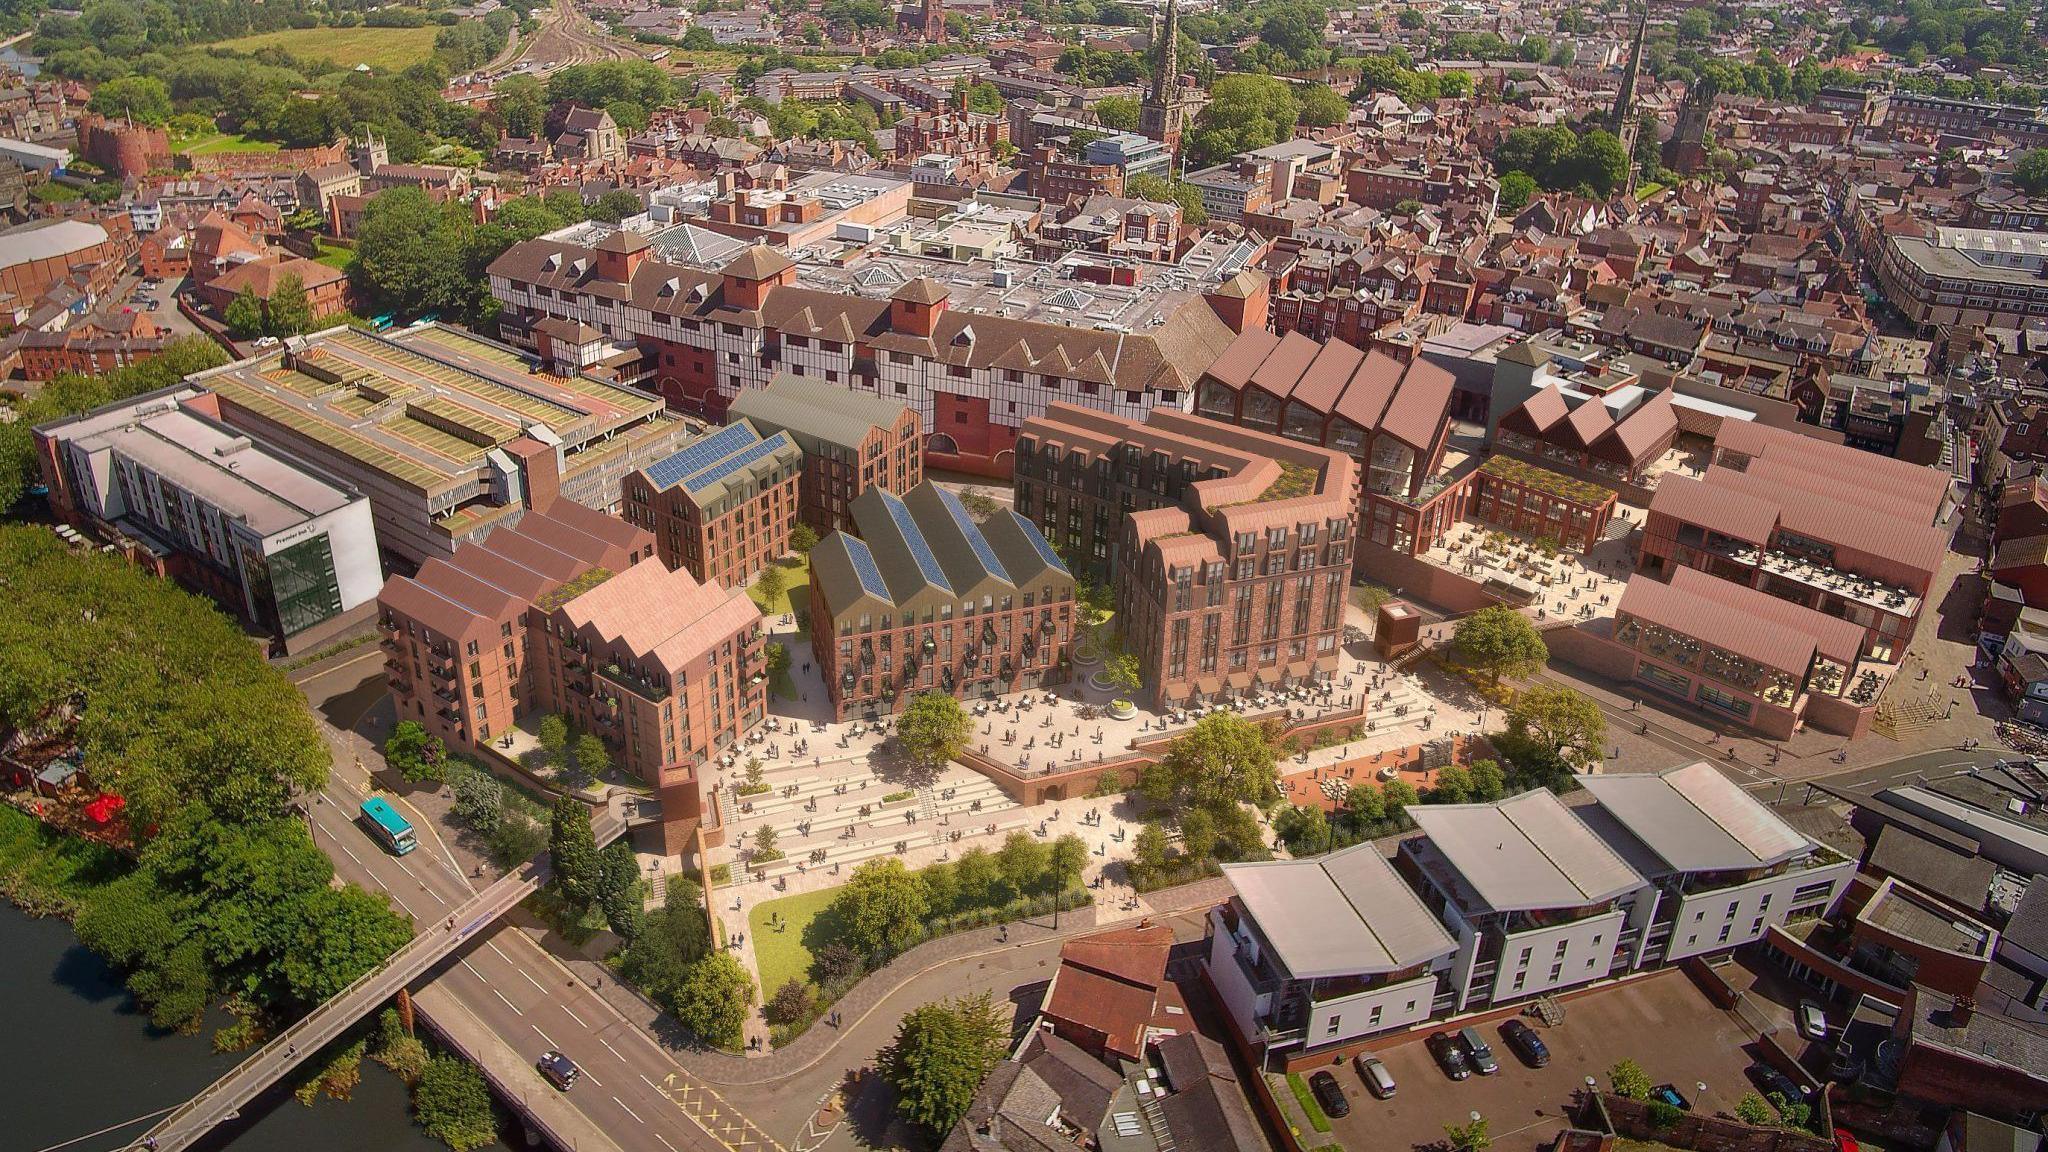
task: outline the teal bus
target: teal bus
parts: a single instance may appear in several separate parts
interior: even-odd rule
[[[392,853],[403,856],[416,848],[415,834],[411,825],[382,797],[371,797],[361,804],[360,816],[367,829]]]

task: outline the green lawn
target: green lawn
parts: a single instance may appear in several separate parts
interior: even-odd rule
[[[797,555],[777,561],[785,577],[785,589],[772,599],[764,595],[757,584],[748,589],[748,593],[766,617],[776,617],[791,612],[791,596],[800,605],[808,602],[809,569],[807,555]]]
[[[191,155],[233,152],[277,152],[280,147],[277,143],[251,139],[238,134],[220,133],[211,133],[174,142],[173,150],[179,154]]]
[[[1293,1095],[1307,1117],[1312,1127],[1319,1133],[1326,1133],[1332,1130],[1330,1121],[1321,1108],[1303,1077],[1297,1073],[1289,1072],[1284,1076]]]
[[[314,258],[319,263],[345,271],[353,255],[353,249],[336,244],[324,239],[315,239],[316,254]]]
[[[839,894],[838,888],[828,888],[756,904],[749,914],[749,936],[753,942],[761,979],[761,993],[764,999],[791,978],[808,979],[813,956],[804,938],[814,922]],[[770,924],[770,912],[778,913],[782,922],[779,930]]]
[[[396,72],[430,57],[438,27],[430,25],[418,28],[385,28],[373,27],[289,29],[263,33],[222,42],[221,47],[240,52],[253,52],[267,48],[280,48],[299,58],[326,60],[348,68],[365,63],[378,72]]]

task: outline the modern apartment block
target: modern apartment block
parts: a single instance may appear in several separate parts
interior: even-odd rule
[[[859,536],[837,531],[811,552],[810,620],[814,651],[838,720],[897,711],[914,694],[935,690],[961,698],[998,695],[1066,682],[1073,634],[1074,579],[1031,522],[1007,509],[978,524],[954,493],[928,481],[902,497],[874,487],[854,499],[851,510]]]
[[[1319,1048],[1419,1024],[1439,1014],[1444,975],[1459,945],[1370,842],[1317,858],[1224,865],[1224,874],[1234,889],[1231,899],[1209,911],[1207,964],[1211,984],[1248,1043],[1272,1051]]]
[[[1649,506],[1638,558],[1638,570],[1665,578],[1678,567],[1688,567],[1854,623],[1865,631],[1861,655],[1878,660],[1895,660],[1908,646],[1947,548],[1947,531],[1937,523],[1946,513],[1950,477],[1943,472],[1756,423],[1728,419],[1717,434],[1708,468],[1700,478],[1669,474],[1662,479]]]
[[[155,572],[202,589],[242,618],[274,636],[286,651],[302,650],[363,619],[383,582],[370,502],[345,482],[258,444],[215,419],[208,396],[181,385],[37,427],[33,435],[52,510],[73,525],[116,543]]]
[[[537,607],[544,612],[606,578],[655,556],[653,534],[569,501],[557,500],[543,510],[528,510],[517,524],[498,528],[481,542],[464,544],[449,558],[428,560],[414,577],[393,577],[379,596],[379,619],[389,681],[399,719],[417,721],[455,750],[483,748],[536,707],[540,682],[529,658],[531,620]]]
[[[628,474],[622,485],[622,518],[655,534],[660,557],[669,568],[686,571],[696,579],[729,588],[744,588],[764,566],[788,552],[790,533],[797,520],[803,453],[786,432],[765,436],[744,419],[695,440],[674,455]]]
[[[1391,864],[1370,844],[1299,862],[1225,866],[1236,895],[1210,916],[1208,968],[1211,983],[1245,1039],[1295,1068],[1342,1058],[1366,1042],[1406,1028],[1494,1009],[1699,956],[1720,954],[1764,939],[1772,927],[1828,914],[1848,888],[1857,864],[1798,832],[1707,762],[1657,772],[1584,777],[1595,804],[1568,807],[1546,790],[1531,791],[1489,804],[1412,806],[1420,834],[1403,841]]]
[[[2048,267],[2048,238],[2033,232],[1937,226],[1930,236],[1884,235],[1873,238],[1872,271],[1886,299],[1925,334],[1954,325],[2015,326],[2036,325],[2048,310],[2048,282],[2043,281],[2043,270]]]
[[[531,618],[536,705],[603,739],[617,764],[657,791],[672,852],[677,850],[700,815],[699,769],[734,745],[766,716],[766,680],[760,611],[743,591],[700,582],[687,571],[642,563],[615,574],[557,605],[545,600]]]
[[[1136,417],[1159,407],[1186,408],[1196,374],[1243,328],[1263,325],[1264,289],[1245,268],[1251,249],[1224,245],[1195,262],[1145,267],[1143,277],[1088,254],[1068,254],[1059,264],[1009,268],[1000,261],[963,264],[895,252],[867,255],[848,267],[816,260],[800,264],[780,251],[758,244],[708,270],[680,245],[620,231],[588,244],[541,238],[514,245],[489,268],[492,294],[505,305],[500,324],[514,343],[530,342],[535,324],[549,317],[575,321],[640,354],[641,377],[675,409],[722,422],[737,395],[786,371],[912,406],[933,463],[1007,476],[1015,430],[1049,402],[1064,400]]]
[[[1205,699],[1258,684],[1292,684],[1336,668],[1355,526],[1358,465],[1345,454],[1176,412],[1155,412],[1143,424],[1064,404],[1026,425],[1018,442],[1015,508],[1114,584],[1124,642],[1143,664],[1147,699],[1156,704]]]
[[[602,512],[617,509],[621,479],[631,470],[673,454],[694,430],[648,393],[599,381],[541,371],[521,352],[461,330],[434,324],[381,334],[343,327],[295,338],[256,357],[194,375],[186,383],[211,392],[223,422],[349,482],[370,499],[380,545],[408,567],[442,558],[558,494]]]
[[[784,373],[776,375],[765,387],[745,390],[730,404],[729,416],[749,421],[764,434],[785,433],[803,451],[803,470],[799,485],[799,520],[822,536],[849,527],[851,501],[872,486],[903,495],[923,482],[923,455],[917,415],[906,403],[854,392],[821,379]]]

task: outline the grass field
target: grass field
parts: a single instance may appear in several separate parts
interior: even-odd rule
[[[765,999],[790,978],[808,979],[813,956],[804,939],[813,923],[839,894],[839,888],[829,888],[759,903],[750,911],[748,933],[753,942],[761,980],[761,995]],[[779,928],[770,923],[770,912],[780,915]]]
[[[807,603],[809,575],[808,556],[798,555],[775,561],[781,568],[786,580],[784,591],[772,598],[767,597],[757,584],[748,588],[748,593],[765,616],[776,617],[790,612],[792,594],[799,605]]]
[[[179,154],[191,155],[232,152],[277,152],[280,146],[274,142],[255,140],[236,134],[213,133],[174,142],[173,151]]]
[[[335,244],[325,239],[316,239],[315,244],[317,255],[313,258],[320,263],[341,270],[346,270],[353,254],[353,249]]]
[[[438,26],[414,28],[379,28],[375,27],[288,29],[264,33],[222,42],[221,47],[240,52],[252,52],[267,48],[280,48],[299,58],[326,60],[348,68],[363,63],[380,72],[396,72],[430,57]]]

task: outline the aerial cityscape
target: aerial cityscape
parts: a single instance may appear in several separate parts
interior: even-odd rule
[[[24,0],[0,5],[0,948],[0,1027],[27,1056],[0,1085],[9,1152],[2048,1152],[2048,7],[2001,0],[1598,0]]]

